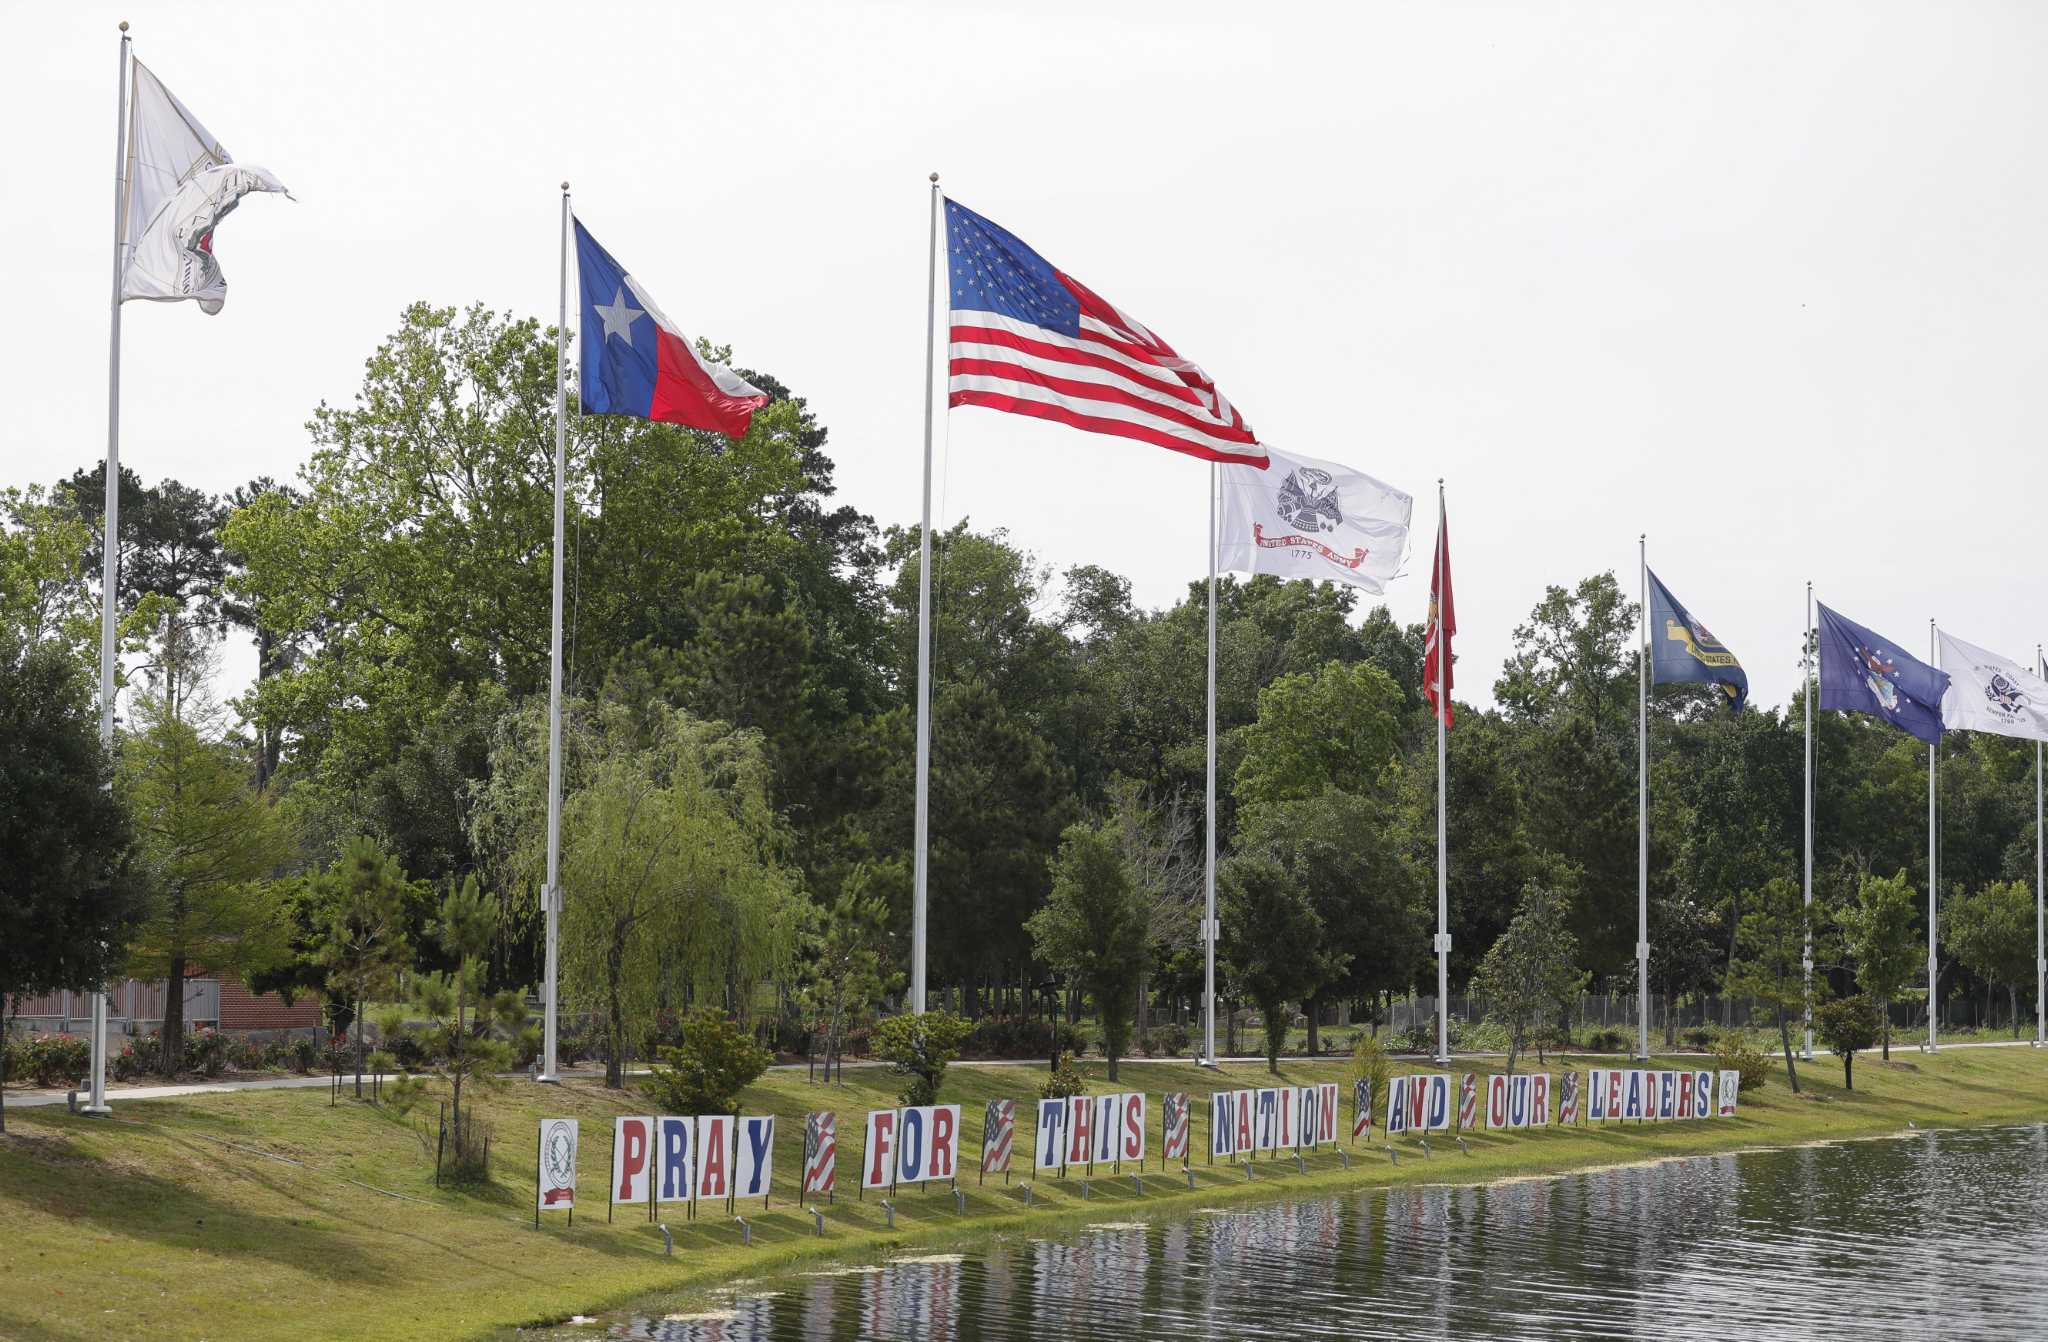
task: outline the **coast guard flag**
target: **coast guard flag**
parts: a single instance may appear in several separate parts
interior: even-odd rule
[[[2000,656],[1939,631],[1938,645],[1941,668],[1951,680],[1941,700],[1941,717],[1944,728],[1985,732],[2034,740],[2048,740],[2048,681]]]
[[[225,302],[225,281],[214,253],[214,228],[251,192],[287,193],[284,184],[263,168],[235,164],[224,147],[144,65],[131,58],[130,114],[121,205],[124,241],[120,298],[169,302],[195,299],[206,314],[217,314]]]
[[[1747,699],[1747,678],[1735,656],[1671,594],[1654,572],[1647,571],[1653,684],[1702,682],[1719,684],[1730,710],[1740,711]]]
[[[1137,321],[1056,268],[1003,228],[948,198],[949,406],[974,405],[1059,422],[1085,431],[1121,436],[1209,460],[1263,467],[1268,459],[1249,426],[1206,374]]]
[[[582,413],[624,415],[718,431],[736,439],[747,434],[753,412],[768,402],[769,397],[721,364],[702,358],[693,341],[660,311],[646,291],[591,236],[579,220],[574,221],[581,301],[580,334],[582,345],[580,400]]]
[[[1930,744],[1938,743],[1943,727],[1940,707],[1950,676],[1908,655],[1895,644],[1819,604],[1820,706],[1873,715]]]
[[[1384,582],[1398,575],[1407,551],[1413,498],[1367,475],[1337,463],[1293,456],[1269,449],[1270,467],[1260,469],[1232,464],[1219,469],[1221,498],[1218,564],[1221,569],[1346,583],[1376,594],[1384,592]]]

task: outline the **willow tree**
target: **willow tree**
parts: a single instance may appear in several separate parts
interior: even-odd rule
[[[756,986],[787,964],[797,942],[802,904],[795,875],[783,864],[788,837],[773,808],[769,760],[760,733],[703,720],[665,704],[575,703],[565,719],[560,992],[567,1008],[592,1013],[606,1045],[606,1085],[622,1086],[626,1054],[651,1030],[659,1007],[713,1003],[744,1017]],[[504,870],[519,886],[537,890],[545,864],[545,828],[529,821],[545,810],[545,725],[537,704],[518,714],[494,751],[492,780],[480,790],[474,830],[483,846],[496,848]]]

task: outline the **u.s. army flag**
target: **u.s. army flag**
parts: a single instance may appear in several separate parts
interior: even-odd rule
[[[1944,728],[1985,732],[2028,739],[2048,740],[2048,681],[1996,654],[1939,631],[1939,666],[1951,679],[1940,704]]]
[[[250,192],[286,192],[284,185],[265,169],[235,164],[226,150],[140,61],[131,61],[132,81],[123,203],[125,250],[120,298],[162,301],[197,300],[205,313],[218,313],[225,299],[225,281],[213,251],[215,226]]]
[[[1378,594],[1400,571],[1407,552],[1413,499],[1407,494],[1365,474],[1336,463],[1291,455],[1268,448],[1270,463],[1265,469],[1233,464],[1218,466],[1221,497],[1218,566],[1224,570],[1343,582]]]

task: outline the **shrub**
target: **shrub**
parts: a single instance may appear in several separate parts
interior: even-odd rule
[[[110,1078],[119,1081],[131,1081],[146,1075],[153,1065],[156,1054],[153,1050],[146,1054],[138,1051],[133,1041],[125,1041],[119,1051],[110,1054],[108,1064]]]
[[[1377,1036],[1366,1035],[1359,1038],[1353,1048],[1348,1078],[1353,1083],[1362,1080],[1370,1081],[1375,1103],[1383,1103],[1388,1090],[1391,1073],[1391,1063],[1388,1049]]]
[[[1747,1093],[1761,1086],[1770,1074],[1772,1064],[1768,1055],[1754,1045],[1744,1033],[1730,1031],[1717,1034],[1709,1051],[1718,1069],[1740,1071],[1739,1093]]]
[[[286,1041],[287,1051],[287,1062],[292,1070],[302,1075],[309,1075],[320,1059],[320,1049],[316,1040],[309,1036],[299,1036]]]
[[[1061,1053],[1082,1051],[1084,1041],[1078,1029],[1064,1024],[1054,1027],[1041,1018],[1009,1015],[990,1015],[975,1021],[961,1045],[962,1054],[980,1057],[1013,1059],[1050,1057],[1056,1037]]]
[[[953,1013],[937,1011],[919,1015],[905,1013],[882,1020],[873,1031],[876,1054],[890,1063],[892,1072],[907,1079],[898,1099],[907,1107],[936,1104],[947,1064],[956,1056],[970,1029],[968,1022]]]
[[[202,1029],[187,1036],[183,1051],[184,1068],[209,1078],[219,1077],[228,1069],[230,1062],[230,1040],[214,1029]]]
[[[1040,1087],[1040,1097],[1044,1099],[1065,1098],[1082,1093],[1085,1082],[1074,1065],[1071,1056],[1062,1058],[1057,1069],[1050,1074]]]
[[[1589,1051],[1599,1053],[1625,1052],[1630,1046],[1630,1041],[1621,1031],[1610,1029],[1600,1029],[1592,1032],[1588,1039],[1587,1046]]]
[[[661,1106],[661,1112],[677,1114],[707,1114],[734,1113],[739,1092],[759,1077],[773,1061],[772,1055],[750,1033],[711,1008],[691,1011],[681,1026],[682,1044],[660,1049],[660,1064],[641,1088]]]
[[[1712,1049],[1716,1033],[1712,1028],[1696,1027],[1684,1031],[1681,1035],[1682,1044],[1687,1049],[1700,1052],[1707,1052]]]
[[[89,1040],[67,1035],[31,1035],[13,1050],[13,1059],[8,1068],[9,1076],[24,1075],[38,1087],[51,1088],[82,1085],[91,1065],[91,1053]]]
[[[1144,1032],[1140,1039],[1140,1046],[1147,1056],[1180,1057],[1190,1045],[1189,1033],[1184,1026],[1177,1024],[1168,1024]]]

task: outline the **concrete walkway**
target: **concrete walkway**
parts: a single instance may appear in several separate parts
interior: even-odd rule
[[[107,1096],[110,1104],[142,1100],[172,1099],[222,1093],[326,1087],[333,1082],[328,1074],[192,1083],[109,1086]],[[67,1090],[32,1090],[7,1094],[4,1105],[11,1110],[67,1104]],[[1048,1064],[1043,1059],[959,1060],[952,1066],[985,1068],[1016,1067],[1042,1069]],[[2031,1039],[1958,1042],[1941,1046],[1945,1049],[2033,1047]],[[602,1078],[602,1068],[564,1069],[564,1079],[591,1080]],[[1282,1062],[1342,1062],[1346,1055],[1332,1054],[1314,1059],[1296,1055],[1283,1057]],[[1229,1056],[1220,1061],[1235,1064],[1263,1063],[1263,1055]],[[875,1060],[854,1060],[845,1065],[853,1071],[889,1065]],[[770,1071],[805,1071],[811,1063],[774,1064]],[[1572,1054],[1573,1064],[1588,1063],[1608,1055]],[[1918,1045],[1894,1045],[1893,1054],[1911,1055],[1919,1051]],[[1504,1054],[1471,1053],[1458,1055],[1456,1060],[1500,1057]],[[1178,1061],[1192,1063],[1193,1059],[1150,1059],[1139,1057],[1125,1060],[1135,1062]],[[645,1076],[648,1068],[628,1068],[627,1076]],[[344,1088],[353,1088],[353,1072],[343,1075]],[[1817,1053],[1813,1062],[1825,1062],[1828,1055]],[[523,1079],[524,1073],[514,1073],[508,1079]],[[1406,1060],[1415,1055],[1391,1055]]]

